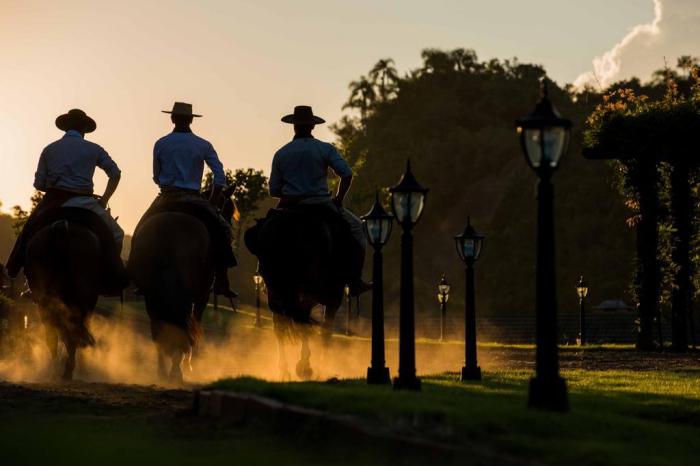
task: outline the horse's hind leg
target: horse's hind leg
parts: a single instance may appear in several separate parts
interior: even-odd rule
[[[311,353],[309,343],[309,339],[308,335],[305,330],[301,338],[301,348],[300,359],[296,366],[296,373],[299,378],[303,380],[308,380],[312,377],[313,373],[310,362]]]
[[[53,327],[45,324],[45,341],[47,346],[49,350],[53,361],[56,361],[58,354],[58,334],[57,330]]]
[[[185,354],[182,350],[176,348],[171,355],[172,365],[169,379],[171,383],[182,384],[183,382],[182,364],[184,360]]]
[[[76,342],[69,338],[65,343],[66,348],[68,355],[66,360],[65,367],[62,377],[62,381],[71,381],[73,378],[73,374],[75,366],[75,361],[77,346]]]
[[[168,374],[167,369],[166,356],[165,352],[160,344],[156,343],[157,354],[158,372],[158,377],[161,382],[164,382],[168,380]]]
[[[273,330],[277,341],[278,357],[278,368],[280,380],[285,381],[291,380],[291,374],[289,373],[286,355],[286,349],[285,340],[288,338],[290,322],[288,318],[279,315],[273,312]]]

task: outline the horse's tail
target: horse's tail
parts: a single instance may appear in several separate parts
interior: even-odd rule
[[[87,327],[87,316],[75,308],[71,294],[74,287],[71,276],[67,274],[65,268],[70,259],[68,255],[71,240],[70,231],[70,223],[66,220],[59,220],[50,225],[45,246],[42,250],[47,261],[49,276],[54,283],[49,283],[45,285],[57,292],[46,295],[42,304],[49,312],[45,317],[52,323],[55,328],[67,338],[72,335],[79,347],[94,346],[95,339]]]
[[[149,306],[149,312],[153,312],[152,318],[152,336],[155,341],[180,347],[185,350],[197,345],[202,335],[201,327],[194,315],[192,297],[187,293],[176,268],[171,265],[157,272],[155,285],[150,291],[149,296],[152,306]],[[172,332],[163,329],[173,326],[185,333],[172,339]]]

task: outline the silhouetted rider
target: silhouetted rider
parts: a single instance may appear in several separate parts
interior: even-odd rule
[[[360,219],[342,205],[351,186],[353,175],[351,168],[333,145],[316,139],[311,135],[315,125],[325,123],[323,119],[313,114],[312,108],[308,106],[295,106],[294,113],[282,117],[282,122],[294,125],[295,137],[275,153],[269,182],[270,196],[280,199],[279,208],[285,208],[297,205],[322,205],[338,213],[349,226],[357,247],[349,264],[345,264],[349,269],[350,281],[349,285],[351,294],[357,295],[372,288],[371,284],[363,282],[361,275],[366,243]],[[338,189],[334,197],[329,191],[327,177],[330,168],[340,179]]]
[[[80,109],[74,109],[56,118],[55,125],[65,133],[62,138],[50,144],[42,151],[35,176],[34,187],[45,195],[29,218],[17,240],[6,266],[7,272],[11,277],[15,277],[24,265],[24,255],[27,244],[49,210],[61,207],[72,207],[86,209],[95,213],[110,230],[115,243],[103,246],[109,268],[106,289],[101,291],[106,294],[118,294],[127,283],[126,274],[120,257],[124,233],[107,208],[108,202],[116,190],[121,177],[121,172],[117,165],[102,147],[84,139],[84,135],[96,130],[96,122]],[[103,195],[98,197],[93,194],[93,178],[96,166],[102,169],[107,175],[109,179]]]
[[[226,269],[237,264],[231,245],[232,237],[231,226],[220,214],[216,207],[221,203],[221,194],[226,184],[224,168],[211,143],[193,133],[190,126],[194,118],[202,115],[192,114],[192,104],[175,102],[171,111],[162,111],[171,114],[171,121],[175,126],[173,132],[159,139],[155,144],[153,152],[153,180],[160,188],[160,193],[143,218],[175,201],[194,204],[210,215],[213,222],[217,231],[212,232],[212,242],[220,254],[216,253],[216,276],[214,286],[214,293],[232,298],[238,295],[231,290]],[[200,192],[205,162],[213,173],[213,189],[208,201],[201,196]]]

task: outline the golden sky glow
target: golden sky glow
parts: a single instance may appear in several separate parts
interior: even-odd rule
[[[559,0],[519,1],[418,0],[296,1],[83,1],[0,0],[0,199],[6,212],[14,203],[27,206],[40,149],[62,135],[54,126],[55,117],[73,107],[81,108],[97,120],[98,130],[87,137],[106,148],[123,170],[123,179],[111,205],[127,233],[131,231],[156,192],[151,175],[151,151],[154,141],[170,130],[169,119],[159,111],[170,108],[174,99],[189,102],[205,117],[197,120],[193,130],[213,143],[227,168],[254,167],[267,171],[273,152],[290,138],[290,128],[278,120],[296,104],[312,104],[315,112],[332,122],[340,117],[348,82],[366,72],[379,58],[393,57],[401,72],[418,65],[423,47],[473,47],[481,58],[518,56],[521,60],[543,63],[558,81],[571,81],[590,67],[591,60],[614,44],[631,26],[654,18],[651,0],[564,2]],[[333,137],[325,127],[316,134],[327,140]],[[97,190],[104,188],[104,175],[97,176]]]

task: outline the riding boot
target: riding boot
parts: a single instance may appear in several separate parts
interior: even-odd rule
[[[230,289],[230,284],[226,267],[220,267],[222,268],[217,268],[214,282],[213,293],[216,295],[224,296],[230,299],[234,299],[238,297],[238,293]]]

